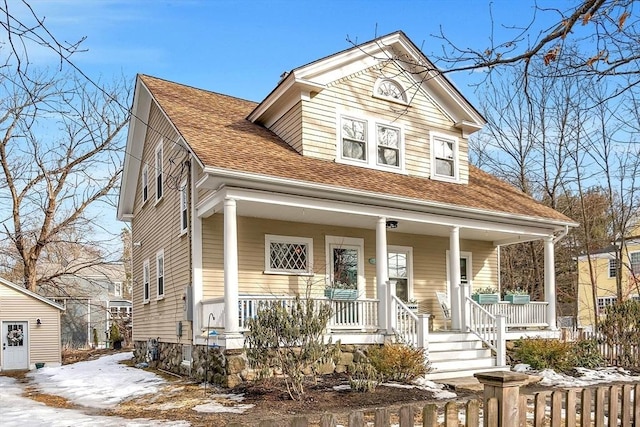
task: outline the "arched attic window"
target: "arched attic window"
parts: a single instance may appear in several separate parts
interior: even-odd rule
[[[381,79],[378,79],[374,87],[373,95],[376,97],[382,98],[405,104],[407,103],[407,98],[405,90],[400,83],[395,80],[385,78]]]

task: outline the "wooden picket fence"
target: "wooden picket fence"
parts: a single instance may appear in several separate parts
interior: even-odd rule
[[[597,342],[598,349],[608,366],[636,367],[640,366],[640,345],[633,343],[628,340],[623,339],[623,337],[619,337],[619,341],[613,342],[606,340],[603,334],[595,332],[581,331],[577,339],[591,339]]]
[[[502,427],[565,427],[612,426],[629,427],[640,426],[640,384],[628,384],[620,386],[616,385],[607,387],[589,388],[578,390],[558,390],[551,392],[540,392],[533,395],[523,395],[519,397],[518,417],[508,423],[502,423]],[[482,410],[480,402],[474,399],[464,404],[449,402],[444,405],[426,404],[418,415],[415,407],[409,405],[401,407],[392,424],[401,427],[484,427],[496,427],[501,425],[500,402],[495,396],[486,400],[485,404],[486,410]],[[391,412],[385,408],[380,408],[370,412],[354,411],[349,414],[347,422],[338,423],[338,417],[333,414],[323,414],[319,421],[310,422],[307,416],[301,416],[291,419],[288,424],[282,420],[266,420],[259,422],[258,427],[335,427],[341,425],[352,427],[391,427]],[[226,427],[246,427],[241,423],[229,423]],[[505,408],[512,413],[515,408]]]

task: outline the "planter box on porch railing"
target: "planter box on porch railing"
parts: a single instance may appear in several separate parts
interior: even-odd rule
[[[504,300],[513,304],[528,304],[530,301],[530,295],[529,295],[528,295],[506,294]]]
[[[479,304],[496,304],[500,301],[500,297],[499,294],[472,294],[471,297],[473,300]]]
[[[325,297],[330,299],[349,300],[356,300],[358,293],[357,289],[349,289],[331,288],[327,288],[324,292]]]

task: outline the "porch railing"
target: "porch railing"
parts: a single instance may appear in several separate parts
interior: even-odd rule
[[[501,315],[494,315],[467,296],[465,298],[466,311],[469,317],[469,322],[468,326],[470,331],[480,338],[482,342],[496,354],[496,362],[497,366],[502,366],[506,364],[506,326],[505,317]]]
[[[327,303],[331,304],[332,315],[327,325],[327,332],[334,330],[354,330],[365,331],[378,329],[378,299],[370,299],[342,300],[321,297],[312,299],[315,307]],[[255,295],[240,295],[238,305],[239,331],[248,331],[248,319],[255,317],[258,311],[268,302],[279,302],[285,307],[290,307],[294,300],[295,296]],[[203,328],[208,326],[207,320],[210,316],[214,319],[208,323],[211,328],[224,328],[224,298],[215,298],[203,301],[202,310]]]
[[[549,324],[547,320],[547,310],[548,302],[530,302],[526,304],[514,304],[507,302],[500,302],[496,304],[487,304],[482,306],[493,315],[503,315],[506,319],[506,328],[547,327]]]

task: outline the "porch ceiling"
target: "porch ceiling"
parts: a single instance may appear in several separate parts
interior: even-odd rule
[[[237,214],[241,216],[277,220],[281,221],[329,225],[353,228],[358,228],[375,230],[378,217],[367,214],[359,214],[331,211],[302,207],[288,206],[251,201],[239,200],[237,204]],[[451,226],[413,221],[395,216],[388,216],[387,219],[397,221],[398,225],[396,229],[388,229],[388,233],[402,233],[446,237],[450,235]],[[522,236],[523,241],[533,238],[529,235],[524,235],[516,233],[475,228],[468,228],[460,227],[460,239],[490,241],[494,242],[514,239],[518,235]]]

